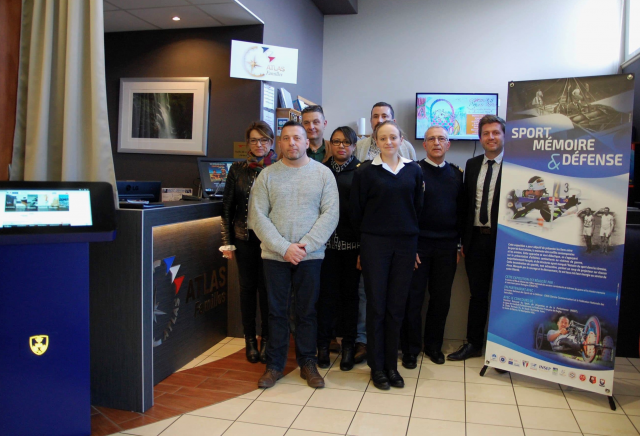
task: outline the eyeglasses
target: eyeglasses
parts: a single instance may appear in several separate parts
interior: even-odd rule
[[[441,136],[437,137],[430,137],[426,138],[427,143],[428,142],[435,143],[436,141],[436,140],[441,143],[443,143],[448,142],[448,138]]]
[[[331,139],[331,144],[336,147],[340,147],[341,144],[343,144],[344,148],[347,148],[351,146],[353,144],[348,140],[343,140],[333,139],[332,141]]]
[[[269,144],[271,141],[271,139],[269,138],[264,137],[259,139],[255,138],[251,138],[248,142],[252,145],[256,145],[259,141],[261,143],[259,144],[265,145]]]

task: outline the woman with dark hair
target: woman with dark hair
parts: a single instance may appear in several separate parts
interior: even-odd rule
[[[345,126],[335,129],[329,140],[331,156],[325,163],[336,179],[339,194],[340,216],[338,225],[326,245],[325,256],[321,269],[320,292],[317,305],[318,332],[317,336],[318,364],[319,368],[327,368],[330,364],[329,346],[335,329],[342,335],[342,359],[340,365],[340,370],[349,371],[354,367],[354,349],[357,332],[358,311],[359,307],[358,286],[361,272],[356,268],[359,251],[358,235],[350,218],[350,196],[352,180],[356,169],[360,163],[354,155],[358,135],[349,127]]]
[[[380,154],[371,161],[364,162],[355,172],[351,193],[351,207],[353,223],[360,232],[360,262],[364,279],[367,301],[366,318],[368,355],[367,361],[371,371],[371,377],[375,387],[388,391],[390,386],[404,388],[404,381],[397,370],[397,360],[400,332],[413,271],[417,261],[417,246],[419,230],[418,218],[423,204],[424,185],[422,171],[417,163],[399,156],[398,150],[403,141],[403,136],[395,121],[386,121],[378,124],[374,133]]]
[[[266,364],[266,343],[268,339],[268,306],[261,254],[260,241],[252,230],[247,227],[247,213],[251,188],[256,178],[262,169],[276,161],[276,154],[271,148],[274,141],[273,131],[267,123],[260,121],[251,124],[246,132],[245,138],[250,150],[246,161],[236,162],[232,165],[227,176],[223,200],[222,229],[222,240],[223,244],[220,248],[224,257],[231,260],[235,250],[239,272],[241,313],[246,347],[246,359],[252,363],[261,362]],[[261,330],[262,335],[259,350],[256,337],[257,295],[259,299],[262,325]]]

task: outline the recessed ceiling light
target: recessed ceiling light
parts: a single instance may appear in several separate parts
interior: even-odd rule
[[[180,17],[176,16],[175,16],[171,19],[174,21],[179,21],[181,20]]]

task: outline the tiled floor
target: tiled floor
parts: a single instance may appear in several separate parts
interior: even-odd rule
[[[232,399],[117,434],[121,435],[162,436],[185,435],[265,436],[362,435],[457,435],[466,436],[487,435],[558,436],[581,435],[639,435],[640,425],[640,359],[617,358],[614,391],[618,409],[611,412],[606,397],[514,374],[499,374],[491,368],[483,378],[478,375],[483,361],[479,358],[437,366],[425,358],[414,371],[398,367],[405,378],[406,388],[380,391],[370,384],[368,367],[363,363],[349,372],[339,371],[339,357],[333,353],[333,366],[328,370],[321,370],[327,383],[324,389],[311,390],[299,376],[299,370],[294,370],[270,389],[252,391]],[[242,344],[232,339],[208,356],[201,356],[202,362],[219,357]],[[461,341],[447,341],[443,351],[447,353],[457,349]]]

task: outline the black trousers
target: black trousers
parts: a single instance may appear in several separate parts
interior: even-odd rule
[[[367,301],[367,362],[372,371],[389,370],[397,370],[397,360],[399,345],[399,338],[417,250],[417,236],[397,236],[391,237],[374,235],[363,233],[361,237],[361,265],[364,278]]]
[[[467,340],[476,348],[481,349],[484,343],[486,326],[488,314],[489,302],[493,273],[495,250],[495,238],[488,234],[481,234],[474,230],[471,242],[471,246],[468,254],[465,250],[465,261],[471,295],[468,314],[467,333]]]
[[[357,329],[359,302],[358,289],[360,277],[360,271],[356,268],[359,249],[349,250],[342,250],[326,249],[321,271],[320,292],[317,305],[318,323],[318,337],[317,341],[318,347],[328,347],[335,331],[340,332],[343,338],[343,344],[355,344]]]
[[[424,348],[428,350],[440,351],[442,347],[446,320],[450,306],[451,290],[457,266],[457,245],[455,241],[449,244],[423,238],[418,239],[418,253],[421,263],[413,273],[402,329],[401,340],[403,354],[420,354],[424,340]],[[424,332],[424,339],[422,335],[422,310],[427,284],[429,292],[429,300]]]
[[[240,297],[241,312],[243,328],[245,337],[252,337],[256,336],[256,320],[258,300],[259,295],[259,299],[261,320],[261,336],[268,336],[268,323],[269,313],[267,295],[264,278],[263,263],[261,256],[260,240],[257,237],[254,232],[250,230],[249,233],[250,236],[248,241],[236,240],[236,255],[239,273]]]

